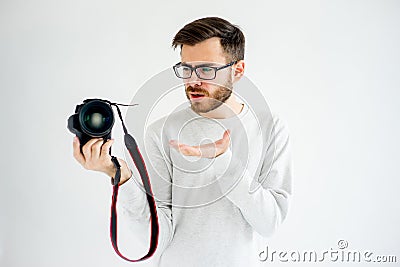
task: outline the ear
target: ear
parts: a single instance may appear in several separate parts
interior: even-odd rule
[[[245,64],[244,60],[239,60],[234,66],[234,71],[233,75],[234,81],[238,81],[244,74]]]

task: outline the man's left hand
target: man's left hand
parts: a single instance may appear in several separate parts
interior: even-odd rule
[[[224,153],[228,148],[230,144],[230,130],[226,130],[223,135],[223,138],[211,143],[204,144],[199,146],[192,146],[180,143],[175,140],[169,140],[169,144],[179,152],[186,156],[196,156],[206,158],[214,158]]]

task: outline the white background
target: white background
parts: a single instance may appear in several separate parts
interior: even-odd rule
[[[86,98],[97,97],[128,103],[145,81],[179,61],[179,51],[173,51],[170,46],[174,34],[189,21],[206,16],[220,16],[242,27],[246,37],[246,74],[262,91],[269,104],[289,125],[293,145],[294,177],[294,194],[289,216],[266,246],[275,251],[314,250],[320,253],[331,248],[336,250],[338,240],[345,239],[352,250],[370,251],[377,255],[395,255],[400,262],[400,209],[398,164],[399,160],[400,62],[400,1],[394,1],[180,1],[38,1],[0,0],[0,60],[2,173],[0,183],[0,266],[134,266],[119,258],[112,249],[108,232],[111,185],[106,175],[85,170],[72,158],[72,134],[66,129],[66,121],[76,105]],[[277,266],[308,266],[309,263],[277,263]],[[113,153],[122,156],[121,143],[117,141]],[[118,122],[113,136],[122,139]],[[337,263],[331,265],[342,266],[351,264]],[[267,261],[264,266],[273,265]]]

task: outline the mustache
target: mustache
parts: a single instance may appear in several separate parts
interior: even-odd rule
[[[205,90],[201,88],[197,88],[195,89],[194,87],[190,86],[189,85],[186,89],[186,93],[190,94],[188,93],[203,94],[205,96],[209,96],[208,91]]]

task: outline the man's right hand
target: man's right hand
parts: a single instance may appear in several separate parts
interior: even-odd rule
[[[88,141],[82,148],[82,152],[81,153],[79,140],[75,135],[73,143],[73,153],[74,157],[85,169],[90,170],[102,172],[110,177],[114,177],[116,173],[116,169],[113,164],[111,160],[111,155],[109,154],[109,150],[114,141],[113,139],[109,139],[103,145],[103,138],[95,138]],[[131,171],[124,160],[117,158],[121,166],[121,174],[120,185],[126,182],[132,175]]]

